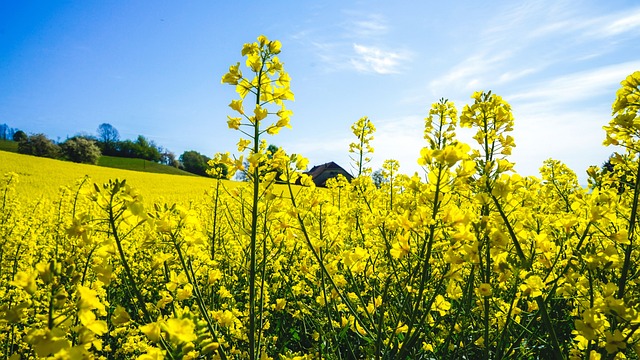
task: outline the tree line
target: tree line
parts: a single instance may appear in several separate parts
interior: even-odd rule
[[[178,168],[196,174],[204,176],[211,176],[206,172],[211,168],[208,164],[210,158],[193,150],[186,151],[178,157],[172,152],[141,135],[134,140],[121,140],[119,132],[115,127],[107,123],[103,123],[98,126],[96,135],[76,135],[61,142],[57,143],[42,133],[28,135],[21,130],[10,127],[6,124],[0,124],[0,140],[12,140],[18,143],[18,153],[71,161],[79,163],[97,164],[99,159],[103,155],[130,158],[138,158]],[[226,169],[223,169],[223,176],[226,176]]]

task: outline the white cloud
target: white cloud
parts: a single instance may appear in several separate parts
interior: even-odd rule
[[[321,32],[308,29],[295,34],[295,39],[311,45],[314,53],[324,65],[323,69],[330,72],[337,71],[354,70],[364,73],[389,74],[400,73],[401,66],[410,58],[411,53],[396,45],[386,46],[386,37],[390,29],[386,17],[380,14],[343,10],[341,14],[344,18],[333,24],[326,25],[325,29]],[[338,31],[328,39],[324,34],[332,33],[329,29]]]
[[[429,87],[432,93],[437,94],[465,91],[466,92],[478,90],[478,87],[491,87],[513,82],[519,79],[539,72],[543,66],[517,66],[508,66],[509,61],[513,56],[513,50],[491,51],[492,50],[485,51],[483,50],[478,53],[472,55],[453,66],[446,72],[429,83]]]
[[[617,35],[628,32],[634,31],[640,29],[640,8],[638,8],[633,11],[629,12],[625,12],[626,15],[615,14],[616,19],[612,22],[607,21],[606,23],[604,20],[599,33],[605,36],[612,36]],[[613,20],[610,16],[605,20]]]
[[[364,17],[364,19],[351,20],[345,27],[347,31],[347,36],[363,39],[369,39],[372,37],[378,37],[387,33],[389,28],[386,20],[384,16],[379,14],[368,14],[364,15],[355,15],[360,17]]]
[[[640,61],[632,61],[593,69],[586,71],[578,72],[543,81],[525,91],[509,95],[509,101],[523,103],[524,107],[528,103],[542,103],[547,107],[553,104],[567,104],[571,102],[587,100],[595,96],[611,93],[612,101],[617,85],[628,75],[640,67]]]
[[[374,72],[380,74],[385,74],[400,73],[399,68],[403,60],[407,60],[408,56],[399,52],[386,51],[374,46],[368,46],[357,44],[353,44],[353,49],[355,53],[355,57],[351,58],[350,62],[357,71],[364,72]]]

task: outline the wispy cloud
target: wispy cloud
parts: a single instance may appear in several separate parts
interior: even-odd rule
[[[400,73],[403,65],[411,58],[411,52],[396,43],[389,44],[387,38],[390,28],[386,17],[380,14],[349,10],[341,11],[342,18],[331,25],[324,24],[325,29],[321,32],[308,29],[298,32],[294,38],[312,45],[314,53],[323,64],[325,70],[330,72],[339,71],[356,71],[362,73],[367,73],[387,75]],[[325,34],[332,34],[329,39]]]
[[[344,25],[345,34],[347,37],[351,37],[359,39],[367,39],[373,37],[377,37],[385,35],[389,29],[386,18],[380,14],[365,14],[350,12],[344,12],[350,18]]]
[[[587,39],[591,39],[595,38],[599,39],[612,37],[627,33],[631,33],[640,29],[640,7],[620,12],[616,12],[588,18],[576,15],[571,10],[565,9],[559,13],[562,15],[554,20],[540,23],[527,35],[532,38],[563,34],[573,34],[581,38]]]
[[[522,77],[536,72],[537,68],[531,67],[504,71],[504,65],[507,60],[513,56],[511,49],[501,51],[481,51],[468,57],[452,67],[444,74],[430,82],[430,87],[434,93],[441,93],[445,90],[455,90],[466,91],[473,90],[487,82],[490,78],[493,85],[509,82]]]
[[[374,46],[367,46],[359,44],[353,44],[354,55],[351,59],[350,63],[357,71],[364,72],[372,72],[380,74],[388,74],[399,73],[403,61],[408,59],[408,55],[398,52],[390,51],[386,51]]]
[[[595,8],[584,7],[578,10],[572,2],[558,1],[553,3],[542,2],[522,4],[506,7],[492,19],[490,18],[480,27],[485,29],[472,38],[474,44],[463,57],[453,61],[450,67],[429,83],[430,92],[438,94],[444,90],[460,92],[511,84],[523,78],[533,78],[533,76],[548,76],[554,73],[558,67],[564,68],[573,63],[578,70],[584,63],[604,60],[605,64],[612,61],[602,57],[629,43],[622,40],[631,37],[637,37],[640,32],[640,6],[629,11],[599,14]],[[620,71],[615,71],[615,67],[608,70],[611,74],[603,72],[591,74],[595,84],[604,79],[600,78],[620,76]],[[581,83],[590,80],[586,79],[570,79],[575,83]],[[556,85],[563,89],[566,85],[559,81]],[[508,19],[504,21],[493,21],[497,19]],[[565,90],[557,90],[559,94]]]
[[[614,94],[619,82],[632,72],[640,68],[640,61],[634,61],[606,66],[584,71],[577,72],[543,81],[532,85],[527,90],[508,95],[511,101],[523,103],[523,105],[532,104],[543,104],[548,107],[554,104],[561,104],[565,105],[572,102],[588,100],[592,97],[609,93]]]
[[[600,29],[599,33],[605,36],[612,36],[617,35],[628,32],[636,31],[640,29],[640,7],[633,11],[622,14],[616,14],[614,19],[607,18],[606,20],[613,20],[613,22],[606,21],[601,22],[599,29]]]

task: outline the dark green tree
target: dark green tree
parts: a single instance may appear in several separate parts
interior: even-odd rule
[[[196,151],[190,150],[192,151],[185,151],[180,157],[180,161],[182,164],[184,170],[192,173],[204,176],[208,176],[207,172],[210,168],[208,164],[209,158],[201,154]]]
[[[18,147],[18,152],[22,154],[32,155],[42,157],[53,158],[55,159],[61,157],[61,151],[60,147],[51,140],[47,138],[44,134],[37,134],[29,136],[24,140],[19,142]]]
[[[27,140],[28,137],[26,133],[21,130],[17,130],[13,135],[12,137],[13,141],[20,142],[26,140]]]

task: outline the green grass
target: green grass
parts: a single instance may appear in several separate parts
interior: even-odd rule
[[[101,156],[97,165],[99,166],[136,171],[180,175],[199,176],[177,168],[157,163],[142,159],[132,158],[127,158],[108,156]]]
[[[16,142],[9,140],[0,140],[0,149],[1,151],[5,151],[17,153],[18,149],[18,142]]]

